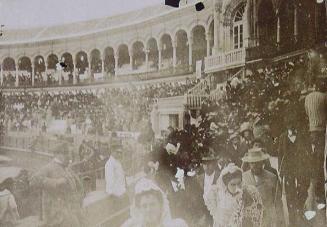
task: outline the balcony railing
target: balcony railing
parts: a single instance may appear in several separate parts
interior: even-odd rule
[[[242,49],[238,49],[226,52],[211,56],[205,58],[205,72],[208,73],[222,70],[243,65],[245,64],[245,50],[243,47]]]
[[[294,54],[298,52],[300,53],[310,47],[310,45],[305,43],[291,43],[293,44],[277,45],[261,45],[253,47],[250,47],[246,49],[246,61],[253,61],[261,59],[269,59],[279,57],[285,55],[290,55]]]
[[[146,72],[139,72],[137,71],[130,74],[119,75],[115,76],[114,74],[109,74],[105,73],[101,78],[97,80],[93,77],[90,76],[88,72],[82,75],[79,75],[79,80],[78,78],[76,84],[73,83],[73,80],[62,80],[60,85],[57,80],[35,81],[34,87],[31,83],[29,84],[19,84],[18,88],[29,88],[33,87],[38,88],[49,87],[58,87],[77,86],[96,85],[109,83],[122,82],[129,82],[134,81],[132,82],[154,79],[159,79],[166,78],[174,76],[178,76],[192,73],[193,72],[188,65],[179,65],[174,68],[170,67],[155,71],[151,70]],[[7,88],[13,88],[13,89],[17,88],[14,80],[12,83],[3,83],[0,87]],[[15,75],[15,71],[13,71],[11,75]],[[82,77],[85,78],[84,80],[81,79]]]

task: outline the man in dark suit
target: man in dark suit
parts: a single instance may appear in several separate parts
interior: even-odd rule
[[[284,131],[279,138],[278,149],[278,163],[280,175],[284,182],[285,186],[285,191],[289,214],[289,218],[290,226],[308,226],[306,222],[303,218],[303,210],[308,193],[308,191],[310,180],[310,171],[315,167],[310,164],[310,151],[311,149],[308,135],[304,132],[301,132],[298,128],[298,121],[292,116],[285,117],[285,122],[287,130]]]
[[[202,202],[204,203],[204,199],[207,194],[210,190],[212,185],[216,185],[217,181],[222,169],[225,167],[225,162],[224,164],[225,157],[221,151],[221,155],[217,155],[217,154],[213,149],[209,148],[209,151],[207,155],[202,158],[202,160],[203,172],[197,176],[197,180],[201,188],[201,193],[203,200]],[[207,226],[212,226],[213,224],[213,219],[208,209],[206,209],[205,216],[205,222]]]
[[[236,132],[232,134],[231,133],[229,140],[229,142],[227,146],[227,151],[231,158],[231,161],[237,165],[239,167],[241,167],[242,163],[242,158],[248,150],[248,149],[247,145],[241,143],[239,134]]]
[[[42,211],[41,218],[45,225],[46,226],[70,227],[79,226],[83,227],[81,209],[81,204],[83,197],[83,187],[77,175],[69,168],[70,154],[69,143],[59,141],[57,146],[53,149],[54,155],[54,159],[47,165],[39,170],[31,179],[31,186],[40,189],[42,193]]]

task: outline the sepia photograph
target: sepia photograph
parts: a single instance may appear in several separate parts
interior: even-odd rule
[[[54,0],[0,0],[0,227],[327,227],[327,212],[327,0]]]

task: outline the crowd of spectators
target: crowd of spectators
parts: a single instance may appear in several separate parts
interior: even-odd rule
[[[16,79],[14,75],[10,72],[6,73],[5,71],[3,74],[3,86],[6,87],[11,87],[15,86]]]
[[[27,86],[31,86],[32,84],[32,80],[31,73],[21,73],[18,75],[19,83],[20,85],[24,87]]]
[[[318,210],[313,206],[315,202],[325,204],[324,193],[324,168],[323,163],[324,157],[324,146],[316,139],[318,134],[308,129],[312,122],[321,122],[324,133],[326,128],[326,112],[327,97],[323,90],[319,90],[319,86],[325,85],[322,78],[317,78],[312,84],[308,83],[308,79],[310,71],[306,56],[299,57],[255,68],[244,73],[228,79],[220,99],[209,99],[202,101],[201,111],[191,110],[185,116],[186,124],[182,130],[170,128],[166,138],[156,145],[152,161],[159,161],[159,182],[164,181],[162,188],[169,187],[169,182],[177,179],[180,169],[184,171],[185,182],[191,178],[192,172],[198,171],[203,164],[203,158],[210,154],[211,150],[215,151],[218,160],[223,159],[235,164],[246,171],[252,166],[247,166],[243,159],[253,149],[259,149],[266,154],[279,160],[273,165],[269,160],[264,163],[264,169],[285,181],[285,186],[290,224],[296,226],[309,226],[308,221],[303,219],[305,211]],[[314,94],[312,102],[307,107],[308,94]],[[315,118],[309,124],[310,116]],[[294,203],[297,197],[303,198]],[[319,96],[319,100],[314,98]]]
[[[186,83],[162,83],[147,85],[140,87],[130,85],[124,88],[112,88],[102,89],[98,91],[94,90],[65,91],[16,92],[6,93],[4,98],[5,108],[5,126],[7,130],[22,131],[27,131],[31,129],[50,129],[51,122],[58,120],[65,122],[67,133],[97,134],[101,135],[109,131],[139,131],[149,122],[151,109],[152,105],[158,98],[176,96],[184,94],[197,83],[188,79]]]

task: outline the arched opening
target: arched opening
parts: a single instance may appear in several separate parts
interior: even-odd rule
[[[107,75],[109,76],[113,76],[115,73],[115,60],[114,49],[111,47],[106,47],[104,51],[104,69]]]
[[[176,49],[176,53],[177,65],[187,65],[188,63],[188,57],[189,53],[188,44],[188,40],[187,33],[183,30],[179,30],[176,34],[176,40],[177,44]]]
[[[130,58],[129,53],[128,46],[124,44],[123,44],[119,46],[118,51],[118,67],[119,69],[129,71]]]
[[[10,86],[15,86],[15,80],[16,82],[15,73],[16,68],[15,61],[13,58],[8,57],[4,59],[2,64],[3,76],[3,86],[8,87],[6,86],[12,87]]]
[[[93,78],[93,74],[91,71],[91,76],[90,74],[89,76],[87,71],[89,66],[89,60],[87,55],[86,52],[82,51],[81,51],[76,54],[75,62],[76,66],[75,67],[77,71],[77,81],[78,83],[82,80],[92,79]],[[90,79],[89,77],[90,75]]]
[[[63,72],[61,72],[62,82],[72,84],[73,82],[73,74],[72,74],[74,69],[74,65],[73,58],[71,54],[66,52],[66,53],[63,54],[61,58],[61,61],[65,63],[66,67],[63,70]]]
[[[86,71],[89,65],[88,58],[86,52],[82,51],[81,51],[76,54],[76,67],[78,74],[84,74]]]
[[[157,42],[155,38],[150,38],[147,44],[148,58],[149,63],[148,64],[149,69],[158,69],[158,47]]]
[[[132,45],[133,53],[133,69],[141,69],[145,67],[145,60],[146,56],[145,55],[144,44],[142,42],[138,41]]]
[[[294,43],[294,6],[293,1],[286,0],[282,0],[284,1],[281,1],[279,16],[280,20],[280,44],[282,50],[283,48],[284,47],[288,47]]]
[[[319,6],[324,8],[325,14],[326,12],[325,4],[318,4],[316,1],[300,0],[298,2],[298,35],[298,40],[301,46],[308,47],[312,46],[316,39],[318,29],[316,31],[316,26],[319,26],[316,24],[316,20],[320,21],[319,20],[316,14],[317,13],[319,12]],[[325,20],[322,24],[326,24]],[[321,34],[320,35],[324,34],[324,32],[320,32],[323,33]]]
[[[49,70],[55,70],[56,68],[57,63],[59,62],[58,59],[57,55],[53,54],[50,54],[47,59],[48,69]]]
[[[34,58],[34,83],[35,83],[39,84],[43,82],[43,78],[45,78],[45,71],[46,67],[44,59],[42,56],[38,56]]]
[[[272,0],[262,0],[261,4],[259,5],[258,12],[258,19],[259,39],[259,44],[262,46],[271,46],[275,45],[276,41],[276,31],[277,33],[276,26],[276,19],[273,5],[271,1]]]
[[[192,31],[193,36],[192,53],[192,61],[193,69],[195,66],[197,61],[202,60],[203,60],[206,55],[206,41],[205,28],[202,26],[198,25],[194,27]]]
[[[101,73],[102,71],[102,63],[101,54],[99,50],[97,49],[93,49],[95,50],[92,50],[90,55],[91,59],[91,72],[94,73]]]
[[[234,14],[233,20],[232,36],[231,34],[233,46],[234,49],[244,48],[244,17],[245,7],[245,3],[242,3],[237,9]]]
[[[32,64],[30,58],[29,58],[25,56],[18,60],[18,66],[19,74],[18,72],[19,84],[21,86],[28,86],[32,84]]]
[[[162,48],[161,52],[162,58],[162,64],[161,68],[165,68],[172,67],[173,49],[172,44],[172,40],[170,35],[166,34],[164,34],[161,38],[161,44]]]
[[[47,59],[48,69],[48,71],[46,73],[46,77],[42,79],[44,80],[42,81],[46,81],[49,86],[52,83],[58,82],[59,78],[59,73],[60,72],[56,73],[56,67],[59,61],[58,58],[58,56],[54,54],[50,54]]]

